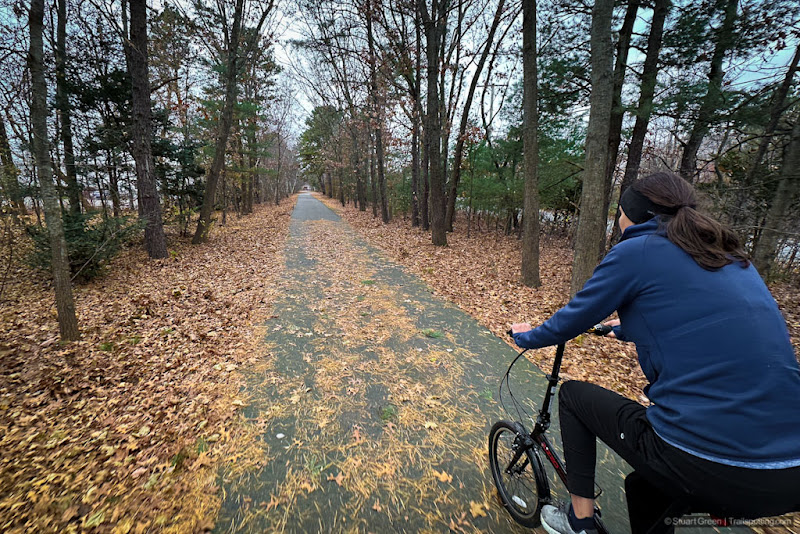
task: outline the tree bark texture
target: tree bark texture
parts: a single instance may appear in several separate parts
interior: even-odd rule
[[[369,143],[370,148],[368,164],[369,162],[369,170],[370,184],[372,199],[372,212],[373,218],[378,218],[378,210],[379,198],[377,184],[377,177],[375,151],[375,146],[371,139],[373,134],[370,130],[369,138],[370,142]]]
[[[356,198],[359,211],[366,211],[367,203],[367,194],[363,166],[361,161],[362,159],[361,148],[358,136],[357,128],[355,124],[351,124],[349,128],[352,146],[351,155],[351,163],[356,179]]]
[[[640,87],[640,96],[636,113],[636,120],[629,144],[625,172],[620,187],[620,196],[638,177],[643,151],[644,142],[647,132],[650,118],[652,111],[658,71],[658,60],[662,44],[664,24],[670,8],[672,4],[672,0],[655,0],[654,11],[648,41]],[[619,208],[617,208],[611,241],[612,246],[621,237],[618,223],[620,215]]]
[[[31,108],[31,117],[34,155],[39,176],[39,180],[51,250],[51,260],[60,335],[62,340],[69,341],[76,340],[80,337],[71,286],[68,255],[64,235],[60,208],[53,181],[53,177],[49,154],[49,146],[47,128],[47,91],[43,63],[43,30],[44,0],[32,0],[29,13],[30,43],[28,62],[31,78],[32,93]]]
[[[225,99],[219,120],[215,143],[215,150],[212,164],[207,176],[204,197],[200,212],[197,228],[192,240],[192,244],[199,244],[207,241],[211,227],[215,203],[216,191],[221,171],[224,166],[228,139],[232,123],[234,107],[237,99],[237,92],[238,56],[243,13],[244,0],[236,0],[230,35],[227,40],[228,46],[225,69]]]
[[[423,129],[424,120],[424,112],[421,101],[422,65],[422,40],[420,7],[418,2],[415,8],[415,46],[416,50],[415,59],[415,85],[414,102],[416,113],[416,122],[418,137],[418,176],[417,203],[420,219],[420,225],[424,231],[429,231],[429,208],[428,199],[429,187],[427,169],[427,152],[425,146],[425,133]]]
[[[145,246],[150,258],[164,258],[168,256],[163,226],[159,195],[156,185],[154,163],[151,146],[151,111],[150,88],[148,68],[147,37],[146,0],[130,0],[130,41],[126,49],[126,55],[132,86],[132,153],[135,163],[138,188],[140,192],[142,205],[142,214],[146,222],[145,233]]]
[[[504,0],[499,0],[485,46],[476,65],[465,102],[459,126],[455,148],[454,159],[447,200],[446,215],[446,222],[447,230],[452,232],[455,213],[456,200],[458,187],[460,181],[461,169],[469,113],[479,79],[492,46],[495,34],[500,22],[505,4]]]
[[[374,129],[378,185],[380,196],[381,217],[384,224],[389,223],[388,201],[387,197],[386,184],[383,139],[383,109],[378,86],[377,59],[374,42],[373,27],[373,0],[369,0],[366,14],[369,55],[370,81],[372,97],[373,111],[370,118]]]
[[[416,108],[417,106],[415,102],[412,112],[412,140],[411,147],[412,157],[411,180],[411,193],[412,227],[418,227],[420,224],[419,201],[420,163],[419,133],[420,127],[419,120],[419,116]]]
[[[76,214],[81,213],[81,199],[82,193],[80,185],[77,180],[71,122],[71,108],[66,81],[66,21],[67,15],[66,0],[58,0],[57,7],[57,34],[55,55],[56,63],[56,107],[60,117],[61,127],[60,134],[64,149],[64,159],[66,175],[67,190],[70,212]]]
[[[728,0],[725,9],[724,21],[717,32],[715,49],[711,61],[708,77],[708,87],[707,92],[703,99],[689,139],[685,145],[680,165],[680,173],[688,182],[693,182],[697,173],[697,155],[700,145],[708,132],[714,116],[722,103],[722,82],[725,74],[722,68],[724,56],[731,47],[734,39],[734,27],[736,19],[738,6],[738,0]]]
[[[613,87],[610,128],[609,135],[609,153],[606,172],[605,193],[605,211],[609,210],[612,189],[621,139],[622,126],[624,117],[624,110],[622,104],[622,90],[624,83],[631,40],[634,25],[642,0],[630,0],[622,26],[619,32],[619,36],[616,48],[616,58],[613,79]]]
[[[425,138],[429,185],[429,206],[432,243],[437,246],[447,246],[445,218],[444,180],[441,147],[442,143],[441,106],[438,81],[439,71],[439,56],[441,19],[445,16],[439,0],[432,0],[430,15],[428,12],[425,0],[418,0],[426,38],[427,74],[427,104]]]
[[[791,138],[781,167],[780,180],[772,202],[767,213],[763,226],[762,232],[753,254],[753,261],[763,277],[768,277],[771,273],[774,262],[779,252],[777,248],[780,236],[785,229],[785,217],[789,208],[800,192],[800,121],[796,121],[792,130]]]
[[[607,213],[604,209],[605,182],[608,157],[608,140],[613,86],[611,28],[613,0],[597,0],[593,7],[590,39],[591,45],[591,89],[589,122],[587,132],[580,211],[576,236],[571,285],[571,294],[575,294],[590,277],[600,258],[600,251],[605,242],[607,219]]]
[[[538,180],[538,113],[537,96],[538,90],[536,28],[536,0],[522,0],[523,20],[522,34],[523,42],[523,142],[525,173],[524,180],[523,232],[522,253],[522,281],[526,286],[537,287],[541,285],[539,266],[539,203]]]

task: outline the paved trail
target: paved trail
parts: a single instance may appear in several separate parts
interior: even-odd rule
[[[287,248],[284,298],[275,304],[275,317],[266,324],[262,364],[249,374],[247,418],[259,430],[265,451],[264,467],[242,475],[222,477],[225,498],[216,528],[218,532],[448,532],[529,532],[512,522],[496,497],[488,465],[487,436],[491,424],[504,416],[497,397],[498,382],[516,352],[460,310],[430,293],[424,285],[363,241],[328,208],[308,194],[301,195],[293,215]],[[606,519],[613,532],[628,533],[627,514],[621,491],[626,466],[602,446],[599,484],[605,489],[601,501]],[[526,361],[515,367],[516,392],[538,403],[544,388],[545,376]],[[552,433],[558,436],[557,418]]]

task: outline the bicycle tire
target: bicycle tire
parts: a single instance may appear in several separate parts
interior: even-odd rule
[[[536,527],[540,525],[540,515],[542,506],[550,501],[550,488],[544,472],[544,468],[536,448],[532,447],[525,451],[527,463],[521,458],[511,473],[507,472],[507,467],[515,453],[515,447],[519,445],[519,440],[525,431],[521,424],[504,421],[499,421],[493,425],[489,435],[489,458],[492,475],[501,500],[505,508],[516,522],[527,527]]]

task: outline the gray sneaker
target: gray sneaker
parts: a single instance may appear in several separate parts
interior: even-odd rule
[[[561,503],[558,507],[550,505],[546,505],[542,508],[541,515],[541,520],[543,528],[550,534],[598,534],[597,528],[585,529],[576,532],[571,526],[568,519],[568,515],[570,503],[565,503]]]

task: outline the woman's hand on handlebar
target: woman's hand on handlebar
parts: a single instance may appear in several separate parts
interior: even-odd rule
[[[612,319],[612,320],[602,323],[605,325],[611,327],[618,326],[622,323],[619,319]],[[608,333],[605,337],[616,338],[616,334],[612,331]]]
[[[526,332],[532,329],[531,325],[528,323],[516,323],[511,325],[510,333],[514,334]]]

